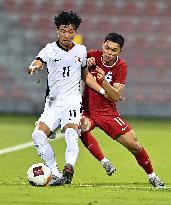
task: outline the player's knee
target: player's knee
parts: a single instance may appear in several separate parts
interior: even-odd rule
[[[136,155],[138,153],[142,150],[142,146],[136,141],[133,145],[129,150],[132,154]]]
[[[140,150],[141,152],[143,148],[142,147],[137,140],[136,147],[136,153],[140,152]]]
[[[47,141],[47,139],[46,135],[43,131],[39,130],[35,129],[37,130],[34,130],[33,134],[32,132],[32,138],[35,144],[35,145],[42,144],[42,143]]]
[[[81,123],[81,128],[82,132],[83,132],[87,131],[91,129],[91,123],[89,119],[83,116],[80,121]]]

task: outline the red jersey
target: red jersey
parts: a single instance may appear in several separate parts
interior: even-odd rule
[[[92,50],[94,51],[89,51],[87,56],[88,58],[92,57],[96,57],[95,58],[96,65],[89,68],[89,70],[94,77],[95,79],[97,76],[96,66],[100,67],[105,73],[105,79],[109,82],[112,87],[114,83],[119,83],[125,85],[127,73],[127,66],[124,60],[119,58],[118,57],[116,61],[113,65],[109,66],[105,65],[102,60],[102,51],[96,50]],[[85,88],[83,99],[83,108],[89,115],[97,113],[97,112],[102,115],[113,115],[117,113],[117,109],[116,104],[107,99],[100,94],[93,90],[87,86]]]

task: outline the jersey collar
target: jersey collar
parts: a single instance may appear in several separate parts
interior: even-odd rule
[[[72,43],[71,48],[68,50],[62,47],[59,43],[59,41],[56,41],[57,46],[61,49],[67,52],[72,49],[75,45],[72,41]]]
[[[101,61],[103,65],[103,66],[107,67],[111,67],[115,65],[116,64],[118,60],[118,55],[115,62],[111,65],[110,66],[105,64],[103,61],[103,57],[101,55]]]

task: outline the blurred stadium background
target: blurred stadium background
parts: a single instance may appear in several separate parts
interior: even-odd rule
[[[84,20],[78,32],[83,36],[84,43],[88,49],[99,49],[105,35],[109,32],[118,32],[125,36],[125,46],[122,55],[126,60],[128,65],[128,75],[127,86],[125,92],[126,101],[120,103],[121,113],[130,116],[134,116],[171,117],[171,59],[170,55],[171,47],[171,0],[73,0],[0,0],[0,18],[1,22],[0,31],[0,113],[26,113],[31,114],[40,113],[43,109],[46,84],[46,72],[39,73],[37,76],[27,76],[26,71],[27,67],[35,57],[37,53],[45,44],[56,40],[56,32],[53,23],[53,18],[58,10],[76,10]],[[36,82],[41,79],[39,84]]]

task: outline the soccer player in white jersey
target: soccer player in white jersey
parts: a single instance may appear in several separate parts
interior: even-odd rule
[[[80,45],[73,43],[73,39],[81,22],[81,18],[73,11],[65,12],[67,11],[60,11],[54,20],[57,30],[58,41],[46,45],[46,47],[41,50],[35,60],[31,64],[28,69],[28,74],[33,74],[37,71],[42,70],[44,63],[48,70],[48,80],[49,94],[46,98],[46,101],[44,111],[39,119],[32,136],[35,146],[39,154],[45,163],[50,168],[53,177],[49,185],[55,185],[70,184],[74,173],[74,166],[76,162],[79,151],[78,142],[78,129],[80,121],[81,113],[80,114],[81,103],[80,82],[82,78],[86,83],[90,87],[105,96],[105,91],[95,80],[92,75],[88,72],[86,64],[87,51],[84,45]],[[59,171],[54,153],[47,139],[60,125],[65,136],[66,146],[65,158],[66,164],[63,170],[63,174]]]

